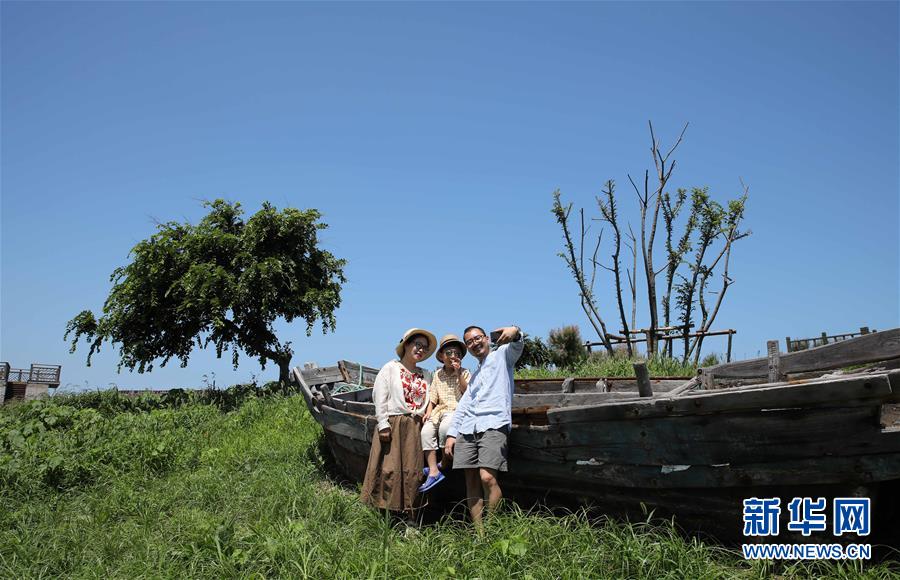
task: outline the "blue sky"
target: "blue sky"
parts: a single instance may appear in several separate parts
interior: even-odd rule
[[[336,333],[306,337],[304,323],[278,325],[281,338],[294,341],[295,363],[333,364],[339,357],[382,365],[406,327],[422,326],[439,335],[476,323],[491,327],[513,323],[544,337],[552,327],[575,323],[591,338],[572,280],[559,256],[563,237],[549,210],[554,189],[596,218],[594,198],[607,178],[617,181],[622,215],[637,224],[635,199],[627,180],[650,167],[648,119],[665,145],[673,142],[684,122],[690,122],[670,186],[707,186],[718,201],[737,196],[741,177],[751,188],[746,224],[754,233],[735,246],[731,275],[735,279],[715,326],[736,328],[735,356],[756,357],[769,339],[898,326],[900,250],[898,192],[898,3],[382,3],[2,3],[2,172],[0,298],[0,359],[25,368],[32,362],[63,364],[63,385],[132,388],[198,385],[212,372],[220,385],[278,373],[244,357],[237,372],[210,351],[196,351],[185,369],[173,363],[143,375],[116,371],[116,352],[107,345],[87,369],[83,347],[72,356],[62,338],[66,322],[82,309],[102,309],[113,268],[126,263],[130,247],[154,232],[154,220],[197,220],[204,214],[199,200],[220,197],[241,202],[251,214],[261,203],[319,209],[330,227],[321,237],[324,247],[349,261]],[[598,280],[603,315],[618,328],[609,277]],[[723,351],[724,341],[708,341],[707,349]]]

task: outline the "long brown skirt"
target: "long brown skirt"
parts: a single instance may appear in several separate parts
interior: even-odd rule
[[[407,511],[420,507],[420,499],[417,488],[421,485],[424,462],[420,433],[421,429],[421,418],[417,416],[398,415],[389,417],[391,432],[391,442],[382,446],[377,429],[373,435],[371,450],[361,493],[361,500],[371,507],[396,511]]]

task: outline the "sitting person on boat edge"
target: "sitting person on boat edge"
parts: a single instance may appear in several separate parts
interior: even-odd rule
[[[450,466],[450,457],[444,454],[440,467],[437,461],[437,450],[444,447],[447,433],[459,400],[465,392],[470,375],[469,371],[461,366],[461,359],[465,356],[466,350],[463,341],[453,334],[446,334],[440,341],[435,358],[444,365],[434,373],[430,389],[430,401],[424,416],[421,437],[425,458],[427,479],[419,489],[420,493],[427,491],[445,479],[444,473]]]
[[[419,328],[412,328],[404,334],[395,350],[399,358],[384,365],[376,376],[372,394],[375,407],[377,437],[373,437],[360,500],[374,508],[402,512],[409,519],[413,519],[414,512],[420,505],[418,490],[424,465],[420,431],[422,419],[429,400],[429,388],[432,377],[430,372],[418,366],[434,352],[437,345],[434,334]]]
[[[467,501],[471,517],[476,526],[481,526],[485,502],[489,510],[495,508],[503,496],[497,477],[499,471],[507,471],[507,440],[512,424],[512,399],[514,388],[514,366],[524,350],[524,342],[521,330],[516,325],[498,329],[497,349],[491,350],[488,338],[481,327],[472,325],[466,328],[463,337],[468,351],[480,362],[469,381],[467,390],[460,401],[448,431],[444,452],[453,459],[453,468],[465,470]]]

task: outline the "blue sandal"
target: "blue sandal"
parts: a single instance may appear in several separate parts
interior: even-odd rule
[[[429,490],[436,485],[445,479],[445,475],[438,470],[438,475],[434,476],[428,476],[426,480],[418,489],[419,492],[423,493]]]

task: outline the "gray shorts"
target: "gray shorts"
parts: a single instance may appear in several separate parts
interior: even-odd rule
[[[481,467],[494,469],[500,471],[507,471],[507,458],[508,450],[506,428],[500,429],[490,429],[482,433],[468,434],[461,434],[455,443],[453,457],[453,469],[477,468]]]

